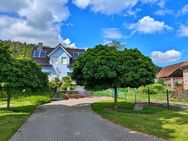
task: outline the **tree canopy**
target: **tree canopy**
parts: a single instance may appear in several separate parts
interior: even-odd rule
[[[150,58],[143,55],[139,50],[135,49],[128,49],[120,50],[117,46],[112,44],[111,46],[109,45],[97,45],[95,48],[89,49],[85,52],[83,56],[79,57],[77,61],[74,63],[72,77],[79,85],[83,85],[87,88],[92,89],[101,89],[114,88],[114,109],[117,109],[117,88],[120,87],[128,87],[137,88],[142,85],[145,85],[153,82],[156,70],[156,67],[152,62]]]
[[[11,96],[10,92],[11,90],[9,89],[22,89],[29,88],[33,89],[47,87],[48,83],[48,78],[46,73],[41,72],[41,67],[38,65],[32,60],[28,58],[24,57],[18,58],[19,59],[14,59],[11,54],[8,47],[2,44],[0,44],[0,87],[3,87],[7,92],[7,108],[9,108],[10,100],[10,96]]]
[[[118,50],[116,47],[107,45],[97,45],[95,48],[89,49],[85,52],[83,56],[79,57],[77,61],[75,62],[73,71],[72,76],[74,80],[76,80],[77,84],[83,85],[87,87],[88,88],[100,88],[104,89],[108,88],[112,88],[117,84],[119,88],[120,87],[131,87],[136,88],[142,85],[145,85],[153,82],[156,70],[156,67],[152,62],[150,58],[143,55],[140,51],[136,49],[132,49]]]

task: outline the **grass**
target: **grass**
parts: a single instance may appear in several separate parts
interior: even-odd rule
[[[168,140],[175,141],[187,141],[188,139],[188,111],[178,111],[168,110],[164,108],[155,107],[149,106],[145,106],[143,111],[133,111],[133,103],[131,102],[126,102],[121,100],[118,104],[119,104],[119,108],[117,111],[111,110],[113,107],[113,102],[111,101],[107,101],[95,103],[91,105],[92,109],[100,115],[105,118],[112,121],[113,122],[121,125],[125,127],[145,133],[157,136]]]
[[[21,96],[14,98],[11,99],[11,103],[12,105],[10,111],[8,111],[4,108],[1,107],[5,105],[6,105],[6,101],[3,101],[1,98],[0,104],[1,108],[0,109],[0,141],[5,141],[9,140],[12,135],[16,132],[27,119],[32,113],[35,109],[37,105],[49,102],[50,100],[51,102],[51,98],[49,95],[50,92],[46,92],[48,93],[36,93],[32,94],[32,93]]]

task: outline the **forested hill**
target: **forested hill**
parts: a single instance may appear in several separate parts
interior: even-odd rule
[[[33,47],[37,45],[33,44],[30,44],[24,43],[17,41],[3,40],[5,41],[1,40],[0,39],[0,43],[4,44],[10,47],[10,51],[12,52],[13,57],[18,58],[16,57],[23,56],[31,58],[32,50]]]

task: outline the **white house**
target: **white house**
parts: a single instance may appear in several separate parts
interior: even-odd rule
[[[86,51],[84,49],[72,48],[67,48],[61,44],[57,45],[55,48],[45,47],[44,47],[42,43],[39,43],[37,47],[34,47],[32,53],[32,57],[36,62],[42,66],[42,70],[43,72],[47,72],[49,75],[49,80],[51,80],[55,77],[59,77],[59,79],[62,79],[62,77],[67,76],[73,71],[72,65],[79,56],[84,55],[82,54]]]

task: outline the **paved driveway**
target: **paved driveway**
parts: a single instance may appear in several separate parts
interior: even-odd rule
[[[143,134],[133,131],[129,130],[104,119],[99,116],[92,111],[88,103],[92,103],[97,101],[107,99],[105,98],[86,98],[82,99],[61,101],[54,102],[40,106],[21,128],[18,131],[9,141],[159,141],[160,139]]]

